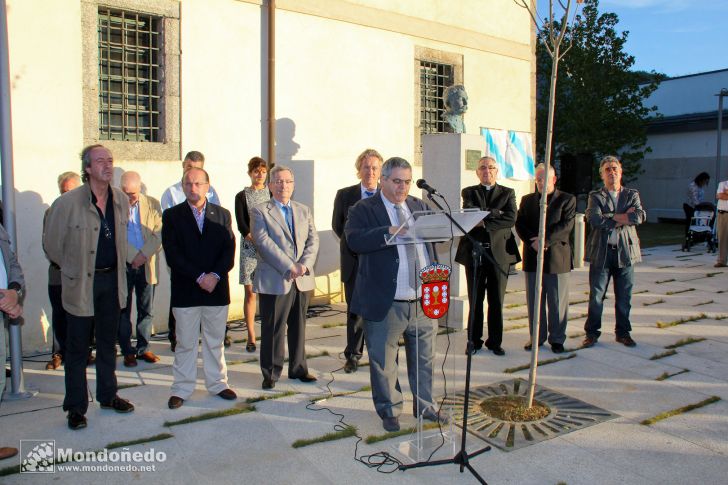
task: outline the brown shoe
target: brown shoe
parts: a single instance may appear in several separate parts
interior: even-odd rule
[[[126,367],[135,367],[137,366],[137,362],[136,357],[134,354],[129,354],[124,356],[124,360],[123,365]]]
[[[62,364],[62,359],[61,355],[57,353],[53,353],[51,359],[46,365],[46,370],[54,370],[61,366]]]
[[[632,339],[630,335],[625,335],[627,336],[617,336],[616,338],[616,342],[620,343],[628,347],[634,347],[636,346],[636,342]]]
[[[585,339],[583,340],[582,345],[583,348],[587,348],[592,347],[596,344],[598,340],[596,337],[587,335]]]
[[[719,262],[714,264],[714,267],[719,268],[721,268],[728,267],[728,265],[725,263],[721,263]]]
[[[231,389],[228,388],[223,390],[216,394],[220,397],[226,400],[235,400],[237,397],[236,393]]]
[[[183,405],[184,401],[185,400],[177,396],[171,396],[168,401],[168,405],[169,409],[175,409],[179,408]]]
[[[159,362],[160,358],[150,351],[147,351],[137,356],[138,359],[141,359],[149,363],[154,363]]]
[[[4,460],[5,459],[10,458],[18,454],[18,449],[13,447],[0,447],[0,460]]]

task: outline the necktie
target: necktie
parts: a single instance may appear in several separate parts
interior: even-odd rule
[[[297,248],[296,244],[294,228],[292,214],[292,209],[287,206],[282,206],[283,210],[284,210],[286,222],[292,237],[294,248],[294,254],[297,254]]]
[[[405,244],[408,266],[409,286],[416,291],[415,275],[416,267],[416,250],[414,244]],[[408,221],[403,208],[401,205],[395,205],[399,226]]]
[[[368,198],[374,195],[375,192],[367,191],[365,189],[365,194],[367,199]]]

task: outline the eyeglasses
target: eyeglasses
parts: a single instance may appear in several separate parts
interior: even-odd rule
[[[294,184],[294,180],[279,180],[281,179],[273,181],[274,184],[280,186],[286,185],[290,185]]]
[[[183,185],[187,188],[195,187],[200,188],[210,184],[208,183],[210,182],[187,182]]]
[[[404,185],[408,186],[412,184],[412,179],[402,179],[396,178],[392,179],[388,177],[385,177],[396,185]]]

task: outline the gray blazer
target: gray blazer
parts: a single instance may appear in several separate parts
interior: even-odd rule
[[[646,220],[646,213],[642,207],[638,191],[633,189],[622,187],[615,208],[613,201],[606,188],[592,191],[589,195],[586,217],[592,229],[587,242],[585,260],[602,267],[605,265],[609,233],[617,224],[613,219],[614,213],[624,213],[632,207],[635,211],[629,214],[629,225],[617,227],[619,267],[624,267],[641,261],[641,249],[635,226],[640,224]]]
[[[268,202],[255,206],[251,211],[251,235],[257,250],[257,265],[254,275],[253,287],[256,293],[275,295],[284,295],[290,291],[292,283],[286,278],[291,267],[296,262],[303,264],[310,271],[305,275],[295,279],[296,286],[301,291],[315,290],[313,267],[317,257],[319,242],[311,211],[307,206],[291,200],[297,257],[294,248],[294,237],[291,233],[280,209],[272,197]]]
[[[0,249],[6,270],[8,281],[8,289],[20,290],[25,288],[24,276],[15,254],[11,248],[10,239],[8,234],[2,225],[0,225]]]

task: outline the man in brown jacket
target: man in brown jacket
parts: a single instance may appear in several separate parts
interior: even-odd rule
[[[61,268],[62,301],[68,321],[65,362],[65,378],[66,392],[63,409],[68,412],[68,425],[72,430],[86,427],[85,413],[88,407],[86,371],[86,362],[92,331],[95,331],[97,347],[96,365],[97,385],[97,399],[102,408],[124,413],[134,411],[134,405],[116,395],[117,385],[115,372],[116,356],[115,347],[121,308],[125,305],[127,294],[125,264],[127,253],[127,224],[129,209],[128,199],[124,193],[110,185],[113,178],[113,158],[111,152],[102,145],[90,145],[81,152],[83,185],[59,197],[51,207],[43,237],[43,245],[49,259]]]
[[[128,245],[126,262],[127,292],[126,308],[122,310],[119,326],[119,342],[124,359],[124,366],[133,367],[137,365],[137,357],[153,364],[161,360],[147,348],[152,332],[154,288],[158,280],[158,269],[157,256],[161,247],[162,214],[160,203],[155,199],[141,193],[142,179],[137,172],[129,171],[121,176],[121,189],[127,196],[130,204],[127,228],[127,239]],[[136,327],[137,343],[135,349],[131,344],[132,327],[131,318],[132,292],[136,292],[136,308],[137,312]]]

